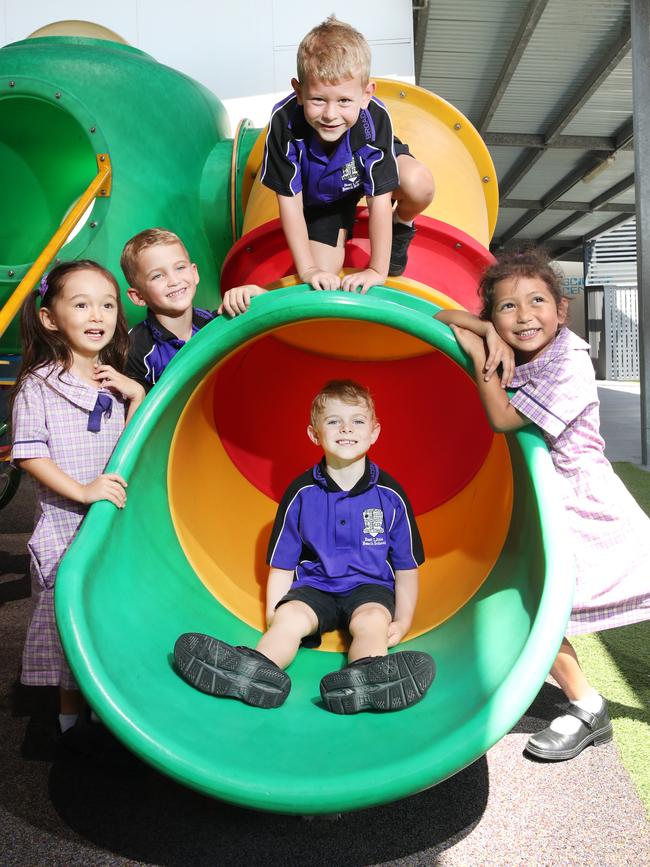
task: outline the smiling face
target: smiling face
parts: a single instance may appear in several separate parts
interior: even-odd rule
[[[507,278],[495,284],[491,318],[497,332],[502,339],[511,346],[520,362],[532,361],[543,352],[556,336],[559,327],[565,323],[567,318],[568,302],[564,297],[558,303],[546,283],[539,277],[520,276]]]
[[[308,427],[308,435],[313,442],[321,447],[324,453],[327,465],[337,468],[345,467],[364,457],[379,435],[381,427],[365,402],[346,403],[338,398],[330,397],[325,400],[322,411],[319,415],[317,423]]]
[[[181,243],[159,244],[145,248],[138,254],[134,285],[128,289],[129,298],[140,306],[148,306],[154,313],[170,316],[180,315],[191,308],[199,281],[199,277],[196,265],[190,262],[186,251]]]
[[[363,86],[361,76],[358,72],[354,77],[328,84],[308,77],[302,85],[294,78],[292,84],[299,103],[303,108],[306,121],[313,128],[326,149],[332,148],[357,121],[361,110],[367,108],[375,89],[374,81]]]
[[[94,359],[109,344],[115,333],[118,316],[118,301],[114,285],[98,271],[90,270],[78,270],[67,275],[62,289],[56,295],[50,307],[43,306],[38,313],[42,323],[46,330],[60,332],[75,357]]]

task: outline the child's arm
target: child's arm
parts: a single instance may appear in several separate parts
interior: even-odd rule
[[[373,285],[382,285],[386,280],[388,273],[392,240],[392,216],[391,193],[387,193],[377,196],[367,197],[367,202],[369,214],[369,234],[371,255],[368,267],[363,271],[346,275],[341,282],[341,288],[346,291],[355,291],[359,289],[362,295]]]
[[[389,626],[388,635],[388,647],[392,647],[399,643],[411,626],[415,610],[418,594],[418,568],[403,570],[395,570],[395,598],[396,602],[394,618]]]
[[[102,474],[89,484],[81,484],[62,471],[50,458],[38,457],[39,458],[17,459],[16,463],[41,483],[56,493],[73,501],[87,505],[100,500],[108,500],[119,508],[123,508],[126,502],[126,492],[127,482],[119,475],[115,473]]]
[[[294,261],[295,267],[301,281],[310,284],[315,290],[337,290],[340,286],[340,276],[319,269],[313,261],[307,227],[304,216],[302,192],[294,196],[286,196],[277,194],[281,222],[285,237]]]
[[[109,365],[105,365],[95,364],[95,370],[94,377],[102,386],[122,395],[129,401],[125,422],[127,424],[146,396],[145,390],[140,383],[117,371]]]
[[[515,370],[514,352],[511,347],[500,338],[490,320],[483,320],[467,311],[461,310],[441,310],[433,317],[450,326],[459,326],[470,331],[486,340],[488,350],[485,368],[481,373],[487,382],[495,372],[500,364],[502,365],[501,387],[505,388],[511,383]]]
[[[471,358],[474,366],[474,374],[480,397],[485,409],[491,427],[497,432],[504,432],[518,429],[530,424],[530,420],[518,412],[511,404],[508,396],[499,383],[497,378],[487,378],[484,373],[487,362],[484,340],[474,332],[459,326],[451,324],[451,328],[459,344]]]
[[[293,581],[294,575],[294,571],[271,567],[269,573],[267,581],[266,604],[266,617],[267,625],[271,625],[275,612],[275,608],[278,603],[288,591]]]
[[[244,285],[242,286],[234,287],[226,291],[217,312],[218,316],[224,313],[232,317],[245,313],[248,309],[252,298],[266,292],[267,290],[256,285]]]

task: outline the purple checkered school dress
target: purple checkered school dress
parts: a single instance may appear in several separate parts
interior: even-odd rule
[[[559,478],[576,562],[576,587],[567,635],[587,633],[650,619],[650,521],[614,472],[604,453],[604,442],[599,431],[599,401],[588,344],[564,326],[547,350],[533,361],[517,367],[512,387],[517,389],[511,400],[511,405],[541,428]]]
[[[124,428],[125,410],[123,399],[104,389],[96,389],[55,364],[38,369],[25,379],[14,401],[12,460],[49,457],[61,470],[80,483],[87,485],[101,474]],[[54,583],[59,564],[89,507],[59,495],[37,482],[36,526],[28,543],[32,584],[33,611],[24,647],[21,680],[25,685],[59,685],[66,689],[78,688],[64,656],[56,625],[54,609]]]

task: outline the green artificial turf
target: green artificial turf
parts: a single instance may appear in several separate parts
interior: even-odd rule
[[[640,623],[595,634],[576,636],[572,640],[588,679],[608,699],[610,714],[614,724],[614,735],[623,763],[633,780],[650,817],[650,620]],[[646,513],[650,515],[650,474],[629,463],[614,463],[614,469]]]

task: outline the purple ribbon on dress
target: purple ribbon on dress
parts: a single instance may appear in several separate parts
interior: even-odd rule
[[[111,397],[105,393],[99,393],[94,407],[90,414],[87,427],[87,430],[91,432],[99,432],[101,428],[102,415],[106,415],[108,419],[111,415],[113,402]]]

